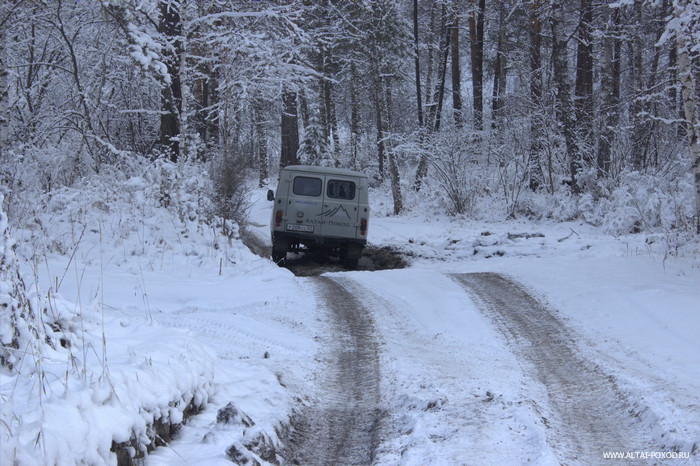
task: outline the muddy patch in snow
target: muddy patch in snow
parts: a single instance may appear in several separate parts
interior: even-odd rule
[[[345,271],[338,258],[325,256],[310,251],[302,254],[288,253],[285,266],[297,276],[319,276],[325,273]],[[363,249],[363,254],[358,263],[358,267],[354,270],[363,271],[371,271],[397,269],[406,268],[408,264],[406,253],[394,248],[387,246],[380,247],[369,245]]]
[[[319,276],[325,273],[346,271],[338,258],[310,251],[298,253],[288,253],[284,266],[298,276]],[[412,254],[394,247],[367,245],[364,249],[356,270],[369,271],[400,269],[407,267]],[[241,236],[243,243],[255,254],[264,258],[271,258],[271,248],[264,239],[251,230],[244,230]]]

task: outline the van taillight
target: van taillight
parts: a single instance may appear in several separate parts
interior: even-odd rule
[[[279,227],[281,223],[282,219],[282,210],[277,210],[275,214],[275,222],[277,227]]]
[[[367,229],[367,219],[363,218],[362,217],[360,227],[360,231],[361,235],[365,236]]]

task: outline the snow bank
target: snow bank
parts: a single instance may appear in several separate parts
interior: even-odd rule
[[[115,451],[121,449],[131,456],[142,455],[187,416],[205,407],[211,395],[217,356],[187,330],[163,326],[153,319],[145,288],[128,310],[104,293],[113,286],[106,270],[115,266],[138,272],[166,265],[166,258],[188,260],[195,249],[182,244],[181,238],[188,235],[188,224],[177,226],[157,198],[166,183],[157,167],[150,167],[141,176],[88,179],[79,189],[63,188],[35,204],[35,210],[21,217],[16,231],[21,239],[18,245],[23,275],[30,285],[25,290],[15,264],[12,239],[7,234],[7,217],[0,213],[2,232],[2,276],[0,280],[0,302],[15,312],[2,312],[0,323],[4,363],[0,371],[0,457],[17,464],[64,464],[68,463],[113,464],[117,459]],[[193,218],[185,209],[195,209],[197,191],[189,184],[174,181],[173,196],[181,196],[179,216]],[[122,298],[134,292],[117,286],[117,292]],[[184,184],[189,189],[183,194],[176,193]],[[203,260],[195,251],[194,258]]]
[[[18,464],[63,464],[83,461],[89,464],[111,464],[115,462],[114,443],[131,442],[137,450],[131,453],[143,452],[155,442],[155,424],[180,424],[186,412],[199,409],[208,402],[214,367],[214,355],[184,331],[159,326],[142,319],[105,315],[98,304],[77,310],[75,304],[58,297],[52,297],[38,327],[45,331],[45,339],[51,344],[34,346],[39,352],[26,355],[16,372],[3,374],[0,390],[3,400],[0,416],[3,425],[9,430],[2,433],[1,456]]]

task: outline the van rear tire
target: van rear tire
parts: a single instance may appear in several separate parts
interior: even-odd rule
[[[289,247],[289,240],[284,238],[273,238],[272,243],[272,260],[278,265],[286,265],[286,259],[287,251]]]
[[[357,268],[360,257],[361,259],[363,247],[357,244],[349,244],[344,252],[342,256],[343,264],[346,269],[353,270]]]

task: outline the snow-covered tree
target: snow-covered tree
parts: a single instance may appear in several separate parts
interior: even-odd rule
[[[308,165],[317,165],[330,166],[334,165],[331,160],[322,126],[317,115],[315,114],[309,117],[309,121],[304,131],[301,144],[298,153],[298,160],[302,163]]]

